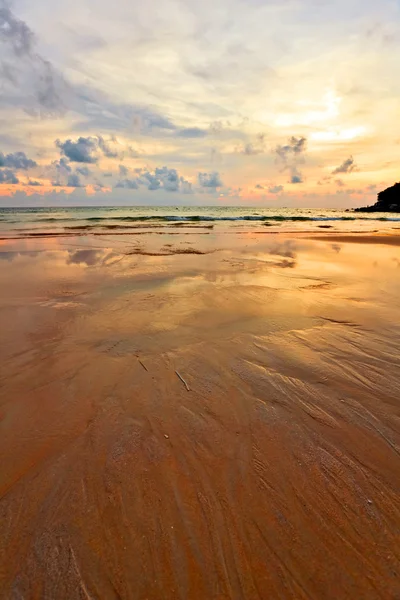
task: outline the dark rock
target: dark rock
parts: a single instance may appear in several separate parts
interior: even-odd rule
[[[392,186],[384,190],[378,194],[378,198],[377,203],[372,206],[364,207],[355,209],[356,212],[393,212],[400,213],[400,181]]]

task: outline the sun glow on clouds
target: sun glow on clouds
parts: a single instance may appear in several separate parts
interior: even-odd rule
[[[349,13],[347,0],[318,3],[312,0],[295,3],[225,0],[217,3],[184,0],[115,2],[84,0],[59,0],[54,7],[50,0],[10,2],[0,0],[0,8],[6,8],[7,27],[0,30],[0,86],[4,93],[0,107],[0,196],[6,197],[18,193],[37,197],[59,192],[84,202],[90,194],[93,201],[160,203],[177,199],[183,203],[225,201],[250,202],[254,200],[292,204],[306,202],[307,192],[318,196],[322,205],[343,197],[347,190],[368,190],[368,186],[392,183],[397,171],[394,162],[400,136],[400,86],[394,57],[400,53],[400,12],[390,0],[382,0],[378,26],[375,6],[369,1],[355,0]],[[342,171],[351,156],[358,167]],[[339,183],[334,171],[341,173]]]
[[[333,90],[326,92],[320,102],[316,102],[315,100],[293,99],[293,108],[291,113],[278,115],[275,120],[276,127],[290,127],[302,125],[311,125],[322,122],[326,123],[336,119],[340,113],[340,104],[342,100]]]
[[[345,141],[349,141],[364,137],[369,133],[369,128],[363,126],[354,127],[345,129],[334,129],[325,131],[321,131],[313,132],[309,136],[311,140],[326,142]]]

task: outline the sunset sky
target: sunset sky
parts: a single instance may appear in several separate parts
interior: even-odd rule
[[[193,204],[350,207],[374,203],[378,191],[400,180],[400,0],[146,0],[0,0],[0,205]]]

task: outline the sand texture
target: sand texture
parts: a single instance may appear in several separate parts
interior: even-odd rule
[[[1,598],[66,600],[85,599],[245,599],[386,600],[400,598],[400,256],[399,246],[323,235],[317,240],[257,234],[239,236],[235,241],[213,239],[212,235],[126,238],[110,236],[55,238],[5,242],[0,248],[0,325],[2,336],[0,351],[0,504]]]

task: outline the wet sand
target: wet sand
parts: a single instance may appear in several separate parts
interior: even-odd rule
[[[6,240],[0,244],[0,446],[1,598],[78,599],[389,599],[400,598],[400,252],[398,246],[321,234],[314,241],[306,236],[247,234],[219,237],[213,235],[113,236]]]

